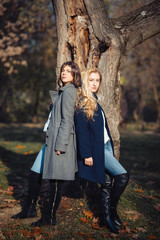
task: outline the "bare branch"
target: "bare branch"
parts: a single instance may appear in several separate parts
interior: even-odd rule
[[[84,2],[93,27],[95,35],[100,42],[106,43],[106,45],[109,47],[111,45],[111,41],[114,46],[115,47],[119,47],[120,43],[120,39],[119,36],[115,30],[115,29],[111,21],[108,17],[105,8],[103,0],[91,0],[93,1],[88,0],[84,0]]]
[[[160,31],[160,2],[159,0],[155,0],[155,1],[132,12],[125,16],[119,17],[121,18],[113,20],[115,28],[119,30],[121,33],[123,38],[126,45],[126,51],[127,51],[151,37],[159,33]]]

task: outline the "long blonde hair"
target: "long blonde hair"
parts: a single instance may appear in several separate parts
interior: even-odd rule
[[[97,101],[88,85],[89,85],[89,77],[91,73],[98,73],[100,77],[100,82],[101,84],[102,77],[98,69],[96,68],[92,68],[88,69],[84,72],[81,73],[82,77],[82,84],[81,88],[78,88],[78,93],[76,105],[76,110],[78,109],[82,109],[86,116],[89,120],[93,118],[94,113],[97,109]]]

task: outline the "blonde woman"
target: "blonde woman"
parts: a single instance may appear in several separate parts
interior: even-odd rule
[[[102,193],[103,215],[105,225],[109,227],[111,231],[118,234],[118,229],[116,225],[121,226],[123,225],[118,215],[116,210],[118,202],[122,193],[127,185],[129,178],[129,176],[127,172],[118,161],[114,158],[114,148],[112,139],[105,114],[103,110],[97,101],[97,97],[96,95],[99,89],[102,79],[100,72],[95,68],[91,69],[88,69],[82,77],[82,87],[80,92],[78,98],[76,105],[75,122],[77,139],[78,149],[78,175],[82,178],[98,183],[102,183]],[[112,179],[114,179],[114,183],[112,185]]]

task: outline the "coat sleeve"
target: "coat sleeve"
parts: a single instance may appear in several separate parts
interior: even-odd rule
[[[63,93],[61,105],[61,120],[56,139],[55,146],[55,151],[58,150],[62,152],[66,152],[70,138],[70,135],[73,130],[74,122],[74,111],[76,99],[76,88],[66,88],[66,89]]]
[[[75,113],[75,123],[76,133],[78,145],[79,150],[81,158],[83,159],[85,158],[92,157],[92,153],[90,140],[88,126],[88,121],[83,111],[80,110]]]

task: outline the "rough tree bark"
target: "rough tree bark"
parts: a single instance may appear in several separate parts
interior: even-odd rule
[[[59,69],[63,62],[69,60],[74,60],[80,67],[81,71],[85,71],[87,68],[95,66],[99,68],[102,74],[103,81],[99,98],[107,116],[115,147],[115,154],[118,159],[119,157],[120,141],[118,128],[120,120],[120,65],[124,57],[130,49],[141,43],[147,39],[159,33],[160,31],[160,1],[156,0],[151,3],[132,12],[125,16],[115,19],[110,19],[105,9],[103,0],[52,0],[53,5],[55,10],[58,42],[57,59],[57,74],[59,73]]]

